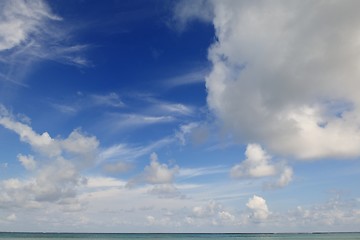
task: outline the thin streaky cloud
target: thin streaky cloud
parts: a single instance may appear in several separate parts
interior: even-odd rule
[[[201,83],[205,83],[205,79],[206,77],[209,73],[210,69],[208,68],[203,68],[201,69],[195,70],[191,72],[178,76],[166,79],[167,80],[163,80],[163,84],[167,87],[171,88],[186,85],[197,84]]]

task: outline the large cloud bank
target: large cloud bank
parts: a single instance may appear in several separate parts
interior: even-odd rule
[[[303,159],[325,158],[329,157],[344,158],[360,156],[360,95],[358,94],[360,73],[360,30],[358,26],[360,16],[357,10],[360,6],[360,1],[232,1],[201,1],[193,4],[194,8],[189,7],[190,1],[179,4],[176,9],[176,15],[183,23],[197,15],[204,21],[212,17],[217,39],[209,49],[209,59],[213,65],[212,70],[206,79],[208,94],[208,105],[224,123],[244,143],[254,142],[259,143],[274,152]],[[203,6],[197,11],[193,10],[198,6]]]

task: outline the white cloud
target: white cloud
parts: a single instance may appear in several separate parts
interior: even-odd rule
[[[183,125],[180,126],[179,130],[175,132],[175,137],[179,140],[182,145],[186,145],[186,140],[187,136],[191,134],[193,130],[199,126],[199,124],[194,122],[191,122],[191,123]]]
[[[103,168],[107,173],[123,173],[128,171],[134,166],[130,163],[126,162],[118,162],[114,163],[109,163],[104,165]]]
[[[87,182],[86,187],[91,188],[105,188],[120,187],[124,187],[126,184],[126,182],[115,178],[107,177],[87,177]]]
[[[226,211],[220,211],[219,214],[220,219],[223,221],[227,222],[231,222],[235,220],[235,216],[230,213]]]
[[[60,103],[61,102],[50,102],[51,106],[61,112],[67,114],[76,114],[81,111],[90,109],[96,107],[103,107],[122,108],[126,106],[117,93],[113,92],[108,93],[104,94],[86,94],[79,91],[75,97],[73,96]]]
[[[358,127],[360,120],[360,99],[358,94],[360,71],[358,67],[359,57],[359,31],[357,24],[360,18],[356,10],[360,7],[358,1],[333,2],[303,1],[257,1],[197,1],[193,5],[187,1],[175,10],[180,23],[190,20],[197,15],[204,20],[204,9],[212,10],[212,21],[215,29],[217,41],[209,48],[209,59],[213,65],[212,70],[206,79],[208,94],[208,105],[225,124],[227,128],[243,142],[258,142],[273,152],[296,157],[302,159],[328,158],[335,157],[345,158],[360,156],[360,131]]]
[[[198,206],[193,207],[192,212],[194,217],[201,218],[206,218],[216,216],[222,211],[222,206],[214,201],[209,201],[206,205]]]
[[[251,211],[252,212],[251,215],[249,215],[250,218],[256,221],[262,221],[266,220],[269,216],[270,214],[270,210],[269,212],[268,207],[265,200],[261,197],[254,195],[253,197],[249,199],[246,205]]]
[[[138,128],[144,126],[154,125],[157,124],[168,123],[176,121],[176,119],[172,116],[166,115],[156,116],[158,115],[153,115],[131,114],[123,114],[111,113],[113,114],[109,114],[109,120],[111,120],[114,128],[117,129],[127,129],[136,127]]]
[[[304,226],[311,231],[315,231],[320,228],[327,229],[334,231],[338,231],[341,229],[350,229],[354,226],[357,226],[360,222],[360,207],[358,202],[354,201],[354,199],[343,199],[338,196],[323,203],[318,203],[313,205],[307,206],[298,206],[296,209],[288,211],[286,214],[280,215],[278,217],[282,224],[286,224],[290,227],[295,227]]]
[[[155,106],[160,110],[161,110],[165,112],[168,112],[181,115],[191,115],[193,112],[192,108],[183,104],[179,103],[162,103]]]
[[[150,156],[151,160],[150,165],[145,167],[144,171],[142,175],[142,179],[147,183],[154,184],[165,184],[170,183],[173,181],[174,177],[178,172],[178,168],[177,166],[173,167],[175,168],[169,169],[168,165],[159,163],[158,161],[158,157],[156,153],[152,153]]]
[[[109,160],[118,161],[130,161],[138,158],[145,155],[149,154],[155,150],[162,147],[167,145],[173,142],[173,138],[164,138],[157,141],[153,142],[148,145],[142,146],[132,146],[128,144],[122,143],[116,144],[111,146],[107,148],[104,148],[100,151],[99,156],[100,161],[105,161]]]
[[[63,152],[71,154],[75,157],[73,160],[78,160],[76,164],[84,164],[90,161],[94,161],[94,158],[97,154],[97,150],[99,143],[95,136],[86,136],[85,134],[81,133],[80,129],[76,129],[71,132],[67,138],[63,139],[55,139],[50,136],[48,132],[45,132],[41,134],[36,133],[29,125],[22,123],[18,121],[9,113],[5,107],[1,105],[2,110],[0,113],[0,125],[18,134],[21,141],[27,143],[37,152],[45,156],[53,158],[54,157],[60,157]]]
[[[66,160],[59,159],[51,164],[43,167],[38,173],[35,178],[34,184],[30,185],[30,191],[35,195],[34,200],[39,201],[55,202],[63,199],[70,198],[74,198],[76,195],[76,187],[87,182],[80,176],[78,171],[72,163]]]
[[[155,194],[161,197],[180,197],[182,196],[178,190],[173,184],[175,176],[179,171],[179,167],[175,165],[172,169],[166,164],[161,164],[158,160],[158,155],[154,151],[150,156],[150,164],[144,168],[144,171],[137,176],[130,180],[127,184],[128,187],[132,187],[136,185],[143,184],[149,184],[153,186],[149,191],[149,193]]]
[[[276,174],[276,167],[269,162],[271,158],[259,145],[255,144],[248,144],[245,154],[247,158],[240,164],[234,166],[231,170],[231,176],[235,178],[261,177],[272,176]]]
[[[164,81],[164,84],[169,87],[174,87],[192,84],[201,83],[205,84],[205,78],[208,74],[209,73],[209,69],[207,68],[203,68],[205,69],[199,69],[192,71],[194,72],[187,73],[183,75],[171,78]]]
[[[285,186],[289,184],[292,180],[293,176],[293,170],[289,167],[284,167],[283,171],[280,176],[276,183],[272,185],[274,186],[272,187],[280,187],[280,188]]]
[[[94,104],[97,105],[102,105],[114,107],[119,108],[124,107],[125,105],[121,100],[118,94],[112,92],[106,95],[99,95],[95,94],[91,95],[91,98]]]
[[[26,42],[31,38],[31,34],[35,33],[39,34],[43,25],[45,21],[50,20],[62,20],[57,15],[52,14],[49,8],[43,1],[39,0],[31,1],[14,0],[10,1],[2,1],[0,5],[0,16],[1,20],[0,29],[0,51],[8,50],[13,48]]]
[[[169,169],[167,165],[165,164],[160,164],[158,161],[158,157],[157,155],[154,151],[150,156],[151,161],[149,166],[146,166],[144,170],[144,178],[146,182],[154,184],[159,183],[168,183],[173,181],[174,176],[178,171],[178,167],[172,168],[174,169]]]
[[[207,204],[199,206],[196,206],[192,208],[192,214],[185,219],[186,223],[187,223],[191,222],[192,224],[199,225],[213,225],[218,226],[216,225],[229,226],[238,225],[239,221],[236,216],[231,213],[231,212],[227,210],[220,204],[212,200],[207,203]]]
[[[25,168],[32,171],[28,179],[11,179],[0,181],[0,188],[2,192],[0,196],[0,202],[3,207],[21,207],[30,208],[39,207],[45,202],[60,203],[66,199],[72,199],[76,198],[78,187],[86,183],[86,179],[81,176],[81,171],[86,168],[94,164],[97,157],[99,143],[95,136],[87,136],[76,129],[65,139],[57,138],[53,138],[46,132],[39,134],[34,131],[29,125],[19,122],[15,118],[4,106],[0,105],[0,125],[18,134],[21,141],[29,144],[37,155],[35,162],[33,155],[27,155],[18,154],[18,159]]]
[[[213,167],[194,168],[181,168],[179,171],[179,172],[178,176],[183,179],[187,179],[201,176],[208,175],[224,173],[228,172],[228,168],[226,168],[222,166],[211,166]]]
[[[32,170],[36,169],[36,164],[37,166],[35,159],[34,161],[34,157],[31,155],[25,156],[27,155],[18,154],[18,159],[24,167],[24,168],[28,170]]]
[[[41,134],[38,134],[31,129],[28,125],[24,124],[13,119],[13,118],[9,113],[5,113],[0,115],[0,125],[6,128],[15,132],[20,136],[20,140],[29,144],[37,151],[41,152],[41,153],[52,157],[60,155],[61,150],[58,144],[56,144],[55,140],[50,137],[49,133],[45,132]]]
[[[9,215],[6,217],[7,222],[8,221],[13,222],[17,220],[17,218],[16,214],[13,213]]]
[[[162,184],[155,184],[148,192],[151,194],[153,194],[161,198],[185,198],[185,197],[174,184],[170,183],[166,183]]]
[[[146,216],[146,221],[147,219],[148,224],[152,225],[155,224],[156,220],[155,217],[151,216]]]
[[[41,0],[28,1],[24,0],[5,0],[0,2],[0,68],[1,66],[0,80],[13,83],[22,86],[27,86],[22,83],[24,76],[31,68],[32,64],[40,60],[47,59],[78,66],[89,66],[90,64],[83,56],[82,52],[88,47],[85,45],[75,45],[70,43],[70,26],[64,27],[62,18],[53,13],[50,7],[45,1]]]
[[[183,31],[190,22],[194,20],[199,20],[205,22],[211,22],[211,21],[213,17],[213,12],[211,8],[206,0],[195,0],[191,1],[179,1],[177,5],[175,5],[174,12],[175,27],[180,31]]]
[[[273,188],[278,188],[286,186],[292,179],[293,173],[293,169],[283,163],[272,163],[272,157],[267,154],[258,144],[248,144],[245,153],[246,159],[239,164],[235,165],[231,170],[230,173],[233,178],[259,178],[264,177],[279,176],[279,179],[274,183],[268,183],[266,187],[270,189]]]

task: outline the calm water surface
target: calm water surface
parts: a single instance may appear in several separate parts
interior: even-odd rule
[[[74,239],[78,240],[82,239],[99,240],[113,240],[117,239],[122,240],[140,240],[144,239],[149,240],[161,239],[176,240],[193,240],[198,239],[225,240],[266,240],[360,240],[360,233],[333,233],[311,234],[239,234],[84,234],[62,233],[0,233],[0,240],[33,240],[37,239],[46,240],[59,240],[63,239],[65,240]]]

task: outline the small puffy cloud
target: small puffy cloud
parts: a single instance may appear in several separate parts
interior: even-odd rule
[[[198,206],[193,207],[191,215],[186,218],[185,222],[189,224],[189,222],[196,225],[237,225],[238,223],[237,219],[236,218],[231,212],[227,210],[220,204],[212,200],[206,204]]]
[[[218,213],[222,211],[222,206],[214,201],[209,201],[206,205],[198,206],[193,207],[192,212],[194,217],[200,218],[204,218],[211,217],[218,215]]]
[[[274,183],[268,183],[266,187],[270,189],[275,188],[279,188],[283,187],[287,185],[291,182],[293,174],[292,168],[282,163],[272,163],[272,157],[267,154],[258,144],[249,144],[246,149],[245,153],[246,159],[241,163],[236,165],[231,169],[230,173],[233,178],[257,178],[266,177],[279,176],[277,181]]]
[[[259,145],[255,144],[248,144],[245,154],[247,158],[240,164],[234,166],[231,170],[231,176],[235,178],[261,177],[272,176],[276,174],[276,169],[274,165],[271,165],[270,161],[271,157],[267,155],[267,154]]]
[[[35,159],[34,161],[34,157],[31,155],[25,156],[27,155],[18,154],[17,159],[18,157],[18,159],[24,167],[25,169],[30,170],[35,170],[36,168],[36,164],[37,166]]]
[[[175,167],[171,169],[165,164],[162,164],[158,162],[158,157],[156,153],[152,153],[150,157],[151,159],[150,165],[145,167],[144,171],[142,175],[143,180],[147,183],[154,184],[163,184],[170,183],[173,181],[174,177],[178,172],[178,167]]]
[[[249,199],[246,205],[251,211],[252,212],[249,217],[255,220],[256,221],[262,221],[266,220],[269,216],[270,214],[270,210],[269,212],[268,207],[264,198],[254,195],[253,197]]]
[[[221,211],[218,213],[221,220],[225,222],[231,222],[235,220],[235,216],[230,213],[226,211]]]
[[[17,217],[15,213],[13,213],[9,215],[6,217],[7,222],[8,221],[13,222],[17,220]]]
[[[155,217],[151,216],[146,216],[147,223],[150,225],[152,225],[156,223],[156,221]]]
[[[150,165],[145,167],[143,172],[134,178],[130,180],[127,184],[128,187],[132,187],[136,185],[143,184],[149,184],[153,187],[147,192],[158,195],[159,197],[163,197],[167,198],[172,197],[180,197],[181,195],[177,189],[173,184],[175,176],[179,171],[179,167],[175,165],[172,169],[166,164],[161,164],[158,160],[158,155],[154,152],[150,155]]]
[[[285,215],[280,216],[281,220],[285,220],[287,222],[282,222],[283,224],[287,224],[287,226],[305,226],[309,229],[314,231],[320,227],[327,229],[332,229],[332,231],[337,231],[345,226],[355,226],[355,229],[360,223],[360,204],[355,199],[347,198],[345,199],[339,196],[335,197],[328,200],[328,201],[309,206],[298,206],[296,209],[288,211]]]
[[[292,168],[288,167],[284,167],[283,171],[280,176],[278,180],[273,184],[272,183],[272,187],[279,188],[283,187],[289,184],[292,180],[293,176],[293,172]]]

